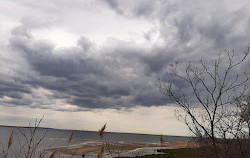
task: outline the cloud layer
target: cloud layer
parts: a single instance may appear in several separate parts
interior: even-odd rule
[[[158,77],[164,77],[168,66],[176,61],[184,62],[196,62],[201,57],[209,60],[217,56],[225,49],[236,49],[239,56],[249,43],[249,28],[248,24],[250,12],[247,8],[250,2],[244,1],[239,4],[232,1],[211,1],[207,2],[203,1],[198,2],[186,1],[153,1],[149,0],[137,1],[115,1],[111,0],[101,1],[49,1],[45,0],[39,4],[33,1],[11,1],[1,1],[1,24],[1,28],[0,75],[0,104],[6,106],[27,106],[33,108],[39,108],[66,111],[88,110],[98,108],[112,108],[119,109],[123,107],[128,108],[136,105],[145,106],[157,106],[169,104],[167,100],[158,90],[156,84]],[[9,12],[8,8],[14,8],[16,12]],[[249,66],[249,58],[246,62],[245,68]],[[180,81],[179,86],[183,85]]]

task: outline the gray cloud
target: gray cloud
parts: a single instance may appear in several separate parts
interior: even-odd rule
[[[123,11],[119,8],[118,3],[116,0],[105,0],[106,3],[119,14],[123,14]]]
[[[37,108],[51,108],[60,101],[66,104],[74,105],[80,108],[112,108],[131,107],[135,105],[149,106],[158,105],[156,106],[164,105],[168,103],[163,96],[158,90],[155,82],[160,76],[165,82],[171,78],[165,76],[168,66],[176,60],[183,63],[192,62],[197,63],[201,56],[207,59],[213,59],[222,51],[227,48],[239,50],[248,44],[247,23],[249,12],[245,6],[241,6],[237,8],[231,9],[226,4],[213,1],[207,6],[202,2],[196,3],[180,1],[173,2],[159,1],[128,1],[126,5],[121,1],[105,0],[109,7],[114,10],[117,15],[124,16],[129,19],[143,19],[148,22],[153,24],[151,31],[143,31],[149,46],[141,45],[134,42],[130,42],[114,39],[99,48],[91,38],[81,35],[75,46],[64,48],[56,48],[51,41],[39,40],[32,34],[32,30],[41,27],[50,27],[55,26],[57,22],[63,23],[62,17],[59,16],[65,8],[61,5],[56,6],[52,1],[46,8],[47,3],[38,8],[42,13],[46,10],[53,15],[40,15],[38,19],[45,19],[49,16],[51,20],[45,20],[37,21],[36,18],[27,16],[21,20],[21,25],[13,29],[7,46],[1,46],[7,49],[1,52],[1,62],[3,66],[0,72],[2,77],[0,80],[0,103],[9,106],[13,106],[24,105]],[[62,1],[68,5],[78,8],[84,5]],[[182,81],[176,80],[176,87],[187,87]],[[159,38],[162,43],[153,43],[153,38]],[[249,63],[242,66],[245,69],[249,67]],[[33,5],[29,3],[25,6]]]
[[[170,64],[174,61],[175,61],[177,56],[178,56],[178,53],[170,52],[163,50],[165,49],[159,50],[156,49],[152,51],[157,51],[157,53],[153,52],[150,54],[146,56],[141,56],[140,60],[144,63],[145,63],[147,67],[146,68],[146,74],[152,75],[150,74],[156,73],[156,74],[160,72]]]
[[[143,76],[144,72],[126,72],[126,66],[129,70],[132,67],[136,68],[138,64],[143,67],[144,63],[137,63],[149,57],[143,57],[137,53],[138,51],[131,49],[121,49],[117,48],[110,50],[105,56],[105,52],[100,52],[100,57],[93,58],[90,51],[91,43],[86,37],[81,37],[78,42],[78,46],[70,48],[58,50],[54,48],[54,46],[46,41],[40,41],[33,38],[27,30],[20,27],[23,29],[18,28],[14,31],[10,43],[10,47],[26,61],[30,66],[31,77],[21,82],[25,85],[29,85],[30,89],[37,87],[41,87],[52,91],[55,98],[65,99],[69,104],[76,105],[80,107],[95,108],[113,108],[130,107],[136,105],[154,105],[164,105],[163,98],[159,92],[155,94],[157,87],[152,84],[153,78],[147,81]],[[16,104],[17,100],[12,100],[9,104]],[[34,104],[27,99],[27,104]],[[131,59],[132,55],[137,56],[137,58]],[[120,50],[120,54],[116,52]],[[152,88],[155,92],[151,92]],[[21,98],[20,99],[25,100],[25,98]],[[134,77],[130,77],[132,74]],[[133,78],[136,80],[130,80]]]

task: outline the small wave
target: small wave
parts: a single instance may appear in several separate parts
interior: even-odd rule
[[[78,143],[67,145],[62,145],[54,147],[49,148],[49,149],[53,149],[66,148],[70,149],[73,148],[80,148],[86,146],[97,146],[102,144],[102,142],[96,141],[86,141],[84,142]]]
[[[66,138],[47,138],[50,140],[62,140],[66,141],[68,139]]]

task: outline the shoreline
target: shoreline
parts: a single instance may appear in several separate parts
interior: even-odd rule
[[[139,154],[140,150],[144,151],[152,148],[152,152],[155,152],[156,149],[171,148],[193,148],[198,146],[195,142],[187,141],[169,141],[164,144],[160,145],[161,144],[152,144],[134,143],[130,143],[110,142],[104,142],[104,151],[115,154],[123,153],[126,155],[125,153],[137,152]],[[100,150],[102,145],[100,144],[103,142],[98,142],[99,144],[90,145],[88,144],[80,146],[72,146],[53,148],[48,149],[45,151],[54,152],[61,154],[72,155],[76,155],[80,156],[84,154],[88,154],[92,153],[93,154],[97,154],[99,150]]]

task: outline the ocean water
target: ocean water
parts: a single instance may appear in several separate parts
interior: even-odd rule
[[[70,136],[73,130],[48,129],[44,128],[38,128],[35,134],[35,142],[39,142],[42,137],[42,139],[37,150],[42,150],[47,148],[62,147],[68,146],[72,147],[79,147],[86,144],[91,145],[91,144],[95,145],[99,139],[98,132],[92,131],[75,131],[73,138],[69,145],[67,143]],[[27,144],[24,135],[29,139],[31,134],[30,128],[20,127],[22,128],[12,127],[0,126],[0,145],[1,143],[0,151],[7,148],[9,138],[12,131],[14,132],[12,150],[17,150],[17,154],[21,150],[24,152],[25,146],[21,149],[19,147],[23,144]],[[138,134],[126,133],[122,133],[106,132],[104,135],[104,139],[109,141],[113,141],[123,143],[143,143],[156,144],[160,144],[160,135]],[[165,142],[172,141],[188,141],[192,139],[191,137],[173,136],[164,136]],[[15,157],[14,155],[11,156]]]

